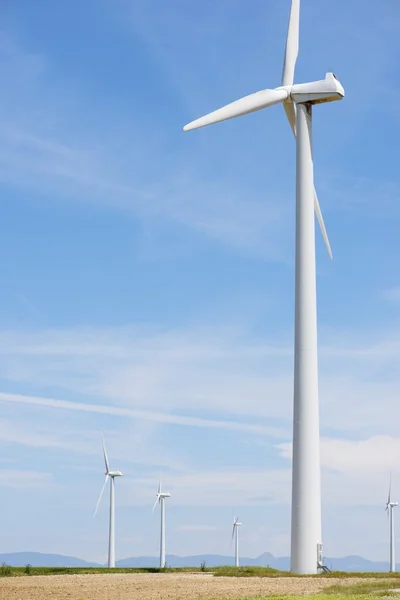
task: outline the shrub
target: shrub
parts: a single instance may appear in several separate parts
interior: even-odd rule
[[[0,577],[5,577],[10,576],[12,575],[12,571],[11,566],[3,562],[0,568]]]

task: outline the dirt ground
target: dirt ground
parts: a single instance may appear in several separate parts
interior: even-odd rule
[[[210,574],[170,573],[172,574],[110,574],[40,576],[0,578],[0,600],[193,600],[203,598],[229,598],[252,597],[274,594],[292,594],[303,595],[317,593],[325,587],[335,584],[348,584],[348,581],[341,579],[297,578],[246,578],[214,577]],[[357,583],[359,579],[352,579],[351,583]]]

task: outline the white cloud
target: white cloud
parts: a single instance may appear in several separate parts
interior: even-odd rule
[[[321,457],[323,466],[344,473],[350,473],[359,474],[364,471],[363,475],[367,475],[372,478],[381,473],[391,471],[400,474],[400,465],[398,459],[400,451],[400,438],[396,438],[383,435],[361,440],[329,439],[325,438],[321,440]]]
[[[321,438],[321,459],[324,505],[329,506],[352,507],[383,505],[388,489],[390,473],[393,473],[393,492],[400,491],[400,468],[397,457],[400,450],[400,438],[381,435],[359,440]],[[292,443],[278,445],[277,447],[283,457],[291,461],[292,453]]]
[[[350,474],[359,475],[363,477],[376,477],[377,473],[388,472],[400,473],[400,466],[398,462],[397,457],[400,451],[400,438],[382,435],[359,440],[340,439],[321,437],[321,464],[323,468],[345,474]],[[292,444],[290,443],[276,445],[283,457],[291,460],[292,456]]]

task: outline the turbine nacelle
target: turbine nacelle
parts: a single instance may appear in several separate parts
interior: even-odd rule
[[[109,476],[113,478],[123,476],[122,472],[119,470],[114,470],[116,471],[111,471],[104,473]]]
[[[155,505],[163,499],[171,497],[171,494],[166,492],[162,492],[160,493],[156,493],[157,498],[156,501]]]
[[[340,100],[344,97],[345,93],[343,88],[339,81],[333,73],[327,73],[325,79],[308,83],[298,84],[294,84],[290,89],[290,98],[296,103],[303,103],[318,104]]]

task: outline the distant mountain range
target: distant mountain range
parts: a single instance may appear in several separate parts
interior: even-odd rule
[[[6,563],[12,566],[24,566],[28,564],[35,566],[62,567],[101,567],[106,565],[88,562],[74,557],[52,554],[44,554],[35,552],[12,553],[0,554],[0,563]],[[341,558],[325,558],[325,564],[332,570],[354,572],[382,572],[390,570],[388,562],[375,562],[355,555]],[[166,561],[168,567],[199,567],[203,561],[209,567],[235,564],[232,556],[227,556],[207,554],[181,557],[167,554]],[[266,552],[255,558],[249,558],[241,557],[241,566],[268,566],[281,570],[289,570],[289,557],[275,557],[271,554]],[[158,567],[160,558],[140,556],[121,559],[116,562],[116,567]],[[396,565],[399,570],[400,565]]]

